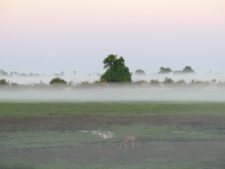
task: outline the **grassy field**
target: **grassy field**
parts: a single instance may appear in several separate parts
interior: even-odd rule
[[[140,103],[136,102],[126,103],[108,103],[0,103],[0,169],[127,169],[221,169],[225,169],[225,103],[195,102],[191,103],[173,102],[154,102],[150,103],[144,102]],[[120,147],[122,137],[127,134],[131,134],[141,141],[140,146],[133,147],[128,145],[127,149]],[[105,138],[98,133],[111,133],[111,138]]]
[[[86,103],[0,103],[0,117],[6,116],[7,117],[12,116],[19,117],[30,116],[28,117],[35,116],[42,116],[61,115],[59,116],[68,115],[94,115],[92,116],[101,115],[123,115],[127,116],[134,115],[181,115],[200,115],[225,116],[225,103],[209,102],[190,102],[186,103],[182,102],[150,102],[152,103],[144,102],[137,102],[109,103],[111,102],[97,103],[99,102],[93,103],[88,102]]]

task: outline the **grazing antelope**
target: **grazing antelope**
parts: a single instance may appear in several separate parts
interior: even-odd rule
[[[135,148],[135,147],[139,147],[141,144],[141,140],[136,137],[137,136],[131,135],[125,135],[124,137],[123,135],[121,142],[120,149],[124,148],[126,149],[130,147]]]

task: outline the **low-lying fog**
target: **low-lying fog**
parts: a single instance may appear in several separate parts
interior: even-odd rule
[[[207,87],[192,88],[160,87],[132,87],[130,86],[126,87],[124,86],[120,87],[100,87],[87,89],[73,88],[69,87],[58,89],[45,88],[41,89],[32,88],[14,89],[10,89],[0,88],[0,101],[70,101],[74,102],[87,101],[225,101],[225,89],[211,86]],[[178,75],[168,74],[164,75],[156,74],[152,74],[145,76],[133,76],[133,81],[139,81],[144,80],[149,82],[151,80],[156,80],[163,81],[167,77],[173,79],[174,81],[183,80],[189,82],[192,80],[210,81],[214,79],[218,82],[220,81],[225,82],[225,74],[215,74],[209,73],[207,74],[200,74]],[[49,84],[49,81],[55,76],[11,76],[7,76],[3,78],[11,83],[24,84],[26,85],[42,83]],[[83,76],[76,75],[64,76],[60,77],[64,79],[68,82],[73,81],[74,85],[84,81],[93,82],[101,78],[96,73],[91,75]]]
[[[215,88],[211,87],[203,88],[182,88],[178,89],[172,88],[154,88],[132,87],[114,87],[112,88],[103,88],[81,89],[72,88],[56,89],[15,89],[11,90],[4,89],[0,89],[0,101],[8,101],[23,102],[27,101],[32,102],[52,101],[52,102],[56,101],[69,102],[82,102],[86,101],[90,102],[107,101],[115,101],[113,102],[122,101],[216,101],[221,102],[225,101],[225,88]]]
[[[184,80],[187,82],[189,82],[193,80],[208,81],[213,81],[211,80],[215,79],[218,81],[225,81],[225,74],[217,73],[219,74],[214,73],[190,74],[164,74],[160,74],[154,73],[156,74],[150,74],[142,76],[135,75],[131,76],[133,81],[137,81],[146,80],[144,81],[157,80],[162,81],[167,77],[172,79],[175,81]],[[1,77],[0,75],[0,79],[6,79],[8,82],[13,83],[21,84],[23,85],[36,84],[41,82],[47,84],[51,81],[51,79],[55,77],[56,76],[50,75],[45,75],[41,76],[9,76]],[[78,75],[67,75],[60,77],[67,81],[67,82],[71,82],[71,81],[75,84],[86,81],[89,82],[94,82],[100,79],[100,75],[96,74],[82,75],[76,74]]]

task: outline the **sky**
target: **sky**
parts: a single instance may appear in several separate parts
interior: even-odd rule
[[[71,72],[75,70],[79,73],[88,73],[103,72],[102,60],[109,54],[116,54],[125,58],[127,64],[130,68],[132,72],[140,68],[150,73],[158,70],[160,66],[168,66],[176,70],[181,69],[187,65],[191,65],[196,71],[203,72],[211,71],[225,73],[225,0],[0,0],[0,69],[4,69],[8,71],[50,73],[61,72],[59,71]]]

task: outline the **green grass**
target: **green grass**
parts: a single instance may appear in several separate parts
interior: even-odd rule
[[[167,102],[161,103],[155,102],[149,103],[139,103],[135,102],[133,103],[0,103],[0,117],[21,117],[26,116],[24,117],[39,116],[55,116],[57,115],[62,116],[67,115],[65,116],[72,115],[102,115],[106,116],[115,115],[125,115],[123,116],[132,115],[182,115],[180,116],[189,115],[206,115],[221,116],[225,116],[225,103],[211,103],[205,102],[190,103],[192,102],[186,103],[179,102],[177,103],[165,103]]]
[[[189,140],[194,139],[192,140],[199,139],[225,139],[225,131],[222,132],[224,133],[219,132],[215,132],[215,130],[211,129],[212,130],[197,129],[190,126],[178,126],[180,127],[172,126],[163,126],[143,125],[138,124],[140,125],[135,124],[137,125],[125,126],[120,126],[112,127],[112,131],[115,133],[119,140],[124,134],[125,133],[131,133],[135,135],[144,140],[150,140],[148,141],[155,140],[168,140],[185,139]]]
[[[34,132],[27,130],[29,131],[6,132],[0,132],[0,150],[6,149],[10,149],[17,148],[21,149],[32,148],[51,148],[67,146],[78,146],[82,144],[94,143],[99,144],[104,143],[108,143],[109,140],[105,140],[100,137],[96,135],[92,134],[92,132],[84,133],[80,130],[74,131],[66,131],[62,132],[56,131],[42,131]],[[191,127],[181,127],[177,128],[174,126],[153,126],[139,125],[135,125],[127,126],[109,126],[110,131],[114,133],[114,138],[110,140],[110,142],[119,142],[124,134],[125,133],[131,133],[144,141],[167,141],[171,140],[171,141],[179,139],[186,140],[206,140],[221,139],[225,139],[225,133],[217,133],[213,130],[197,130]],[[92,130],[104,131],[104,128],[99,127]]]
[[[7,123],[8,126],[1,125],[0,132],[0,169],[194,169],[224,169],[225,164],[224,159],[225,151],[222,149],[225,144],[225,125],[221,121],[225,116],[225,103],[194,102],[183,103],[185,102],[162,102],[140,103],[136,102],[126,103],[110,103],[105,102],[103,103],[0,103],[0,118],[4,123],[4,118],[13,118],[11,122],[16,124]],[[16,125],[17,118],[23,118],[30,117],[40,119],[37,117],[72,116],[82,116],[105,116],[109,118],[112,116],[127,116],[131,117],[140,115],[145,116],[160,116],[167,120],[172,117],[175,122],[182,119],[182,124],[176,123],[165,123],[156,124],[137,122],[119,125],[115,124],[101,124],[101,121],[92,126],[87,128],[93,130],[109,130],[115,134],[113,140],[105,140],[95,135],[90,132],[86,133],[81,132],[84,128],[71,128],[64,130],[56,130],[52,129],[47,126],[37,126],[37,128],[32,129],[32,124],[25,129],[22,124]],[[139,152],[140,149],[124,151],[119,149],[122,136],[127,133],[131,133],[145,141],[146,152]],[[206,117],[205,116],[209,117],[207,122],[202,126],[192,126],[190,121]],[[84,162],[76,155],[82,155],[86,150]],[[220,123],[210,124],[210,117],[214,117],[215,121]],[[118,156],[122,158],[118,161],[114,161]],[[89,153],[93,153],[89,156],[94,159],[88,159]],[[57,124],[54,120],[48,122]],[[144,158],[139,160],[139,154]],[[181,147],[182,143],[188,147]],[[203,146],[197,148],[195,145]],[[102,158],[95,158],[99,155]],[[39,121],[34,124],[39,125]],[[190,123],[185,124],[186,120]],[[18,127],[15,131],[14,126]],[[180,143],[176,144],[177,139]],[[200,145],[197,141],[201,141]],[[74,159],[70,157],[74,155]],[[62,124],[67,126],[67,123]],[[67,156],[68,152],[71,155]],[[96,163],[95,159],[99,160]],[[106,152],[109,150],[113,152]],[[154,151],[156,155],[151,152]]]
[[[60,162],[48,165],[30,164],[22,164],[18,162],[16,163],[6,163],[0,164],[0,169],[212,169],[212,166],[209,163],[208,166],[207,166],[203,164],[196,164],[196,163],[192,161],[186,162],[188,161],[172,162],[168,163],[156,161],[146,163],[142,164],[123,165],[121,164],[96,164],[92,165],[84,164],[83,165],[75,164],[77,165]],[[222,169],[219,167],[215,167],[213,169]]]
[[[17,148],[23,149],[26,148],[53,148],[61,146],[75,146],[83,143],[94,142],[102,142],[102,139],[99,137],[90,133],[82,133],[81,131],[61,132],[53,131],[33,132],[25,131],[27,132],[19,131],[21,132],[17,132],[13,133],[9,132],[0,133],[0,138],[1,136],[0,143],[0,149]]]

